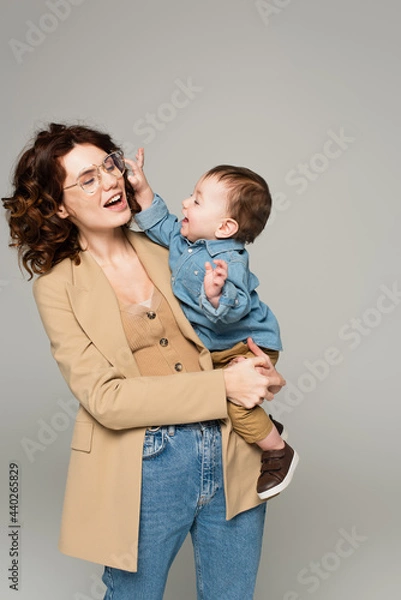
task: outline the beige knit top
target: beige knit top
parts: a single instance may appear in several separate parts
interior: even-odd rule
[[[129,344],[142,375],[147,376],[160,376],[183,372],[201,371],[198,359],[199,354],[195,345],[184,337],[177,325],[176,321],[170,308],[164,297],[158,289],[154,287],[152,296],[147,303],[124,305],[120,303],[120,310],[123,327]]]

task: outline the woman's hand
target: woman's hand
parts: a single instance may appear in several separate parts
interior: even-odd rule
[[[270,383],[268,387],[269,391],[273,396],[279,392],[286,383],[285,379],[282,376],[275,368],[270,359],[255,343],[252,338],[248,338],[247,342],[249,350],[256,356],[263,356],[267,358],[266,366],[259,367],[260,372],[269,378]],[[265,398],[270,400],[274,398],[272,398]]]
[[[227,368],[223,369],[223,373],[225,382],[227,399],[233,403],[248,409],[252,408],[263,403],[264,399],[271,399],[275,396],[269,392],[268,387],[270,382],[269,378],[260,372],[266,365],[265,357],[255,356],[255,358],[251,358],[238,361],[234,361]]]
[[[135,198],[139,204],[142,210],[144,210],[149,207],[152,203],[154,195],[152,190],[143,172],[144,160],[144,149],[139,147],[136,157],[136,161],[125,158],[126,164],[131,168],[132,174],[128,174],[128,178],[135,191]]]
[[[247,341],[249,348],[256,358],[251,358],[239,357],[233,360],[228,367],[223,370],[225,380],[227,397],[229,401],[248,409],[253,408],[254,406],[262,404],[265,399],[270,400],[274,399],[274,394],[278,393],[286,383],[283,377],[276,370],[269,357],[255,344],[250,337]]]

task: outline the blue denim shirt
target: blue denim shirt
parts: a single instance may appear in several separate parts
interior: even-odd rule
[[[245,341],[250,335],[259,346],[276,350],[282,350],[279,326],[276,318],[268,306],[259,299],[256,289],[259,284],[257,277],[249,271],[249,256],[242,243],[233,239],[215,240],[206,240],[202,239],[192,243],[180,234],[181,225],[176,216],[170,214],[164,201],[155,193],[152,205],[134,216],[139,227],[146,232],[149,238],[169,249],[169,263],[172,273],[171,279],[173,292],[181,303],[181,307],[205,346],[210,350],[221,350],[229,348],[240,341]],[[218,307],[214,308],[206,296],[203,283],[205,272],[205,262],[212,262],[216,259],[223,259],[228,264],[228,276],[223,288]]]

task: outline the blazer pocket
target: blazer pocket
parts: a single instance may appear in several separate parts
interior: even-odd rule
[[[71,443],[71,449],[77,450],[89,453],[91,451],[94,425],[92,423],[85,421],[77,421],[75,424],[73,435]]]

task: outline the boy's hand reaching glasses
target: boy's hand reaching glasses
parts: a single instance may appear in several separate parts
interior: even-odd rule
[[[149,208],[153,200],[154,194],[147,180],[143,171],[144,163],[144,148],[139,148],[136,155],[136,161],[125,158],[125,162],[133,173],[128,175],[128,179],[135,191],[135,198],[142,210]]]

